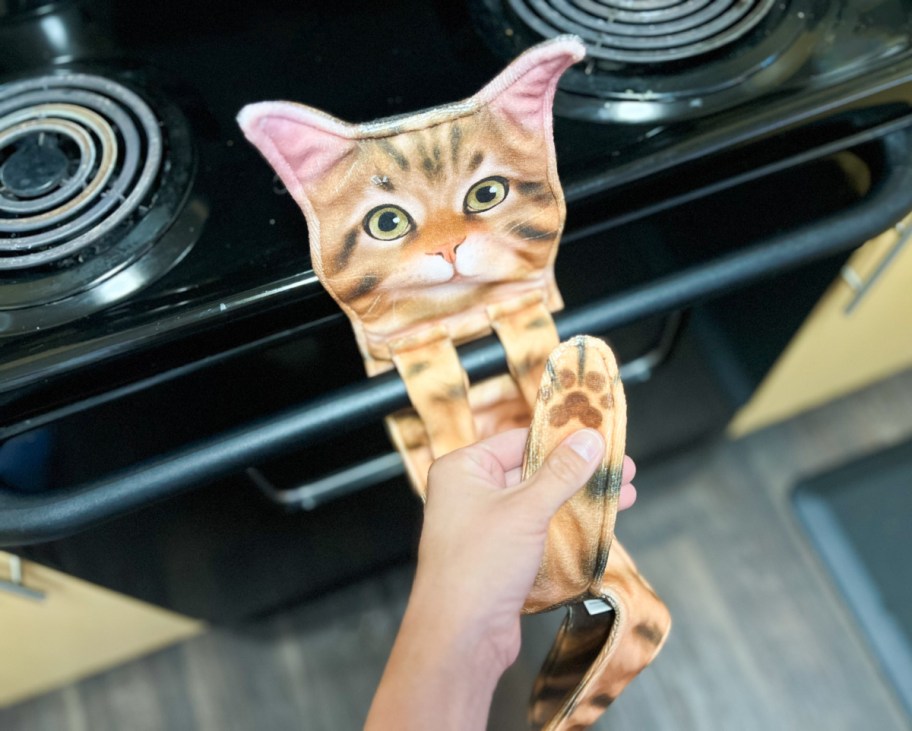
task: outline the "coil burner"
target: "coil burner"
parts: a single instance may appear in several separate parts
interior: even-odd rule
[[[63,73],[16,81],[0,87],[0,334],[66,322],[122,298],[168,270],[191,246],[186,237],[141,266],[134,265],[153,248],[184,206],[193,176],[194,158],[186,122],[171,104],[156,104],[156,112],[142,96],[113,79],[82,73]],[[107,288],[84,295],[107,282]]]
[[[487,41],[506,58],[544,39],[571,32],[581,38],[587,46],[587,61],[562,76],[554,110],[561,116],[603,122],[658,124],[706,115],[739,104],[783,84],[805,64],[832,13],[827,0],[473,0],[475,17]]]
[[[564,33],[576,33],[588,44],[591,58],[628,63],[666,62],[698,56],[735,41],[755,27],[770,11],[778,0],[509,0],[510,7],[531,27],[546,37]]]

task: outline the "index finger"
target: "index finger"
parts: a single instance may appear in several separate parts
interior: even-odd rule
[[[526,442],[529,428],[518,428],[496,434],[477,443],[476,447],[481,448],[494,457],[502,467],[505,473],[522,465]]]

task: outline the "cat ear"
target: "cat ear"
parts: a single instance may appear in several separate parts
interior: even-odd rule
[[[558,80],[565,70],[585,57],[586,49],[581,40],[574,36],[561,36],[533,47],[522,54],[475,97],[479,102],[489,104],[491,109],[507,117],[517,124],[532,131],[541,131],[550,124],[550,113]]]
[[[351,126],[322,113],[302,105],[286,102],[263,102],[247,105],[240,111],[237,120],[246,137],[263,155],[272,166],[296,201],[303,206],[307,189],[354,149],[356,145]]]

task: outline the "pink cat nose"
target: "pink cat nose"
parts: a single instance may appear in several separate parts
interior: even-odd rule
[[[465,235],[459,240],[454,243],[450,243],[435,251],[427,253],[430,255],[441,255],[445,261],[454,266],[456,259],[456,251],[461,244],[465,241]]]

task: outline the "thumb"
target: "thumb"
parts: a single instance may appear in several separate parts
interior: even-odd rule
[[[591,428],[573,433],[557,446],[546,459],[539,470],[526,481],[524,491],[534,493],[538,502],[548,513],[549,518],[560,509],[561,505],[583,486],[601,462],[605,449],[605,443],[600,433]]]

